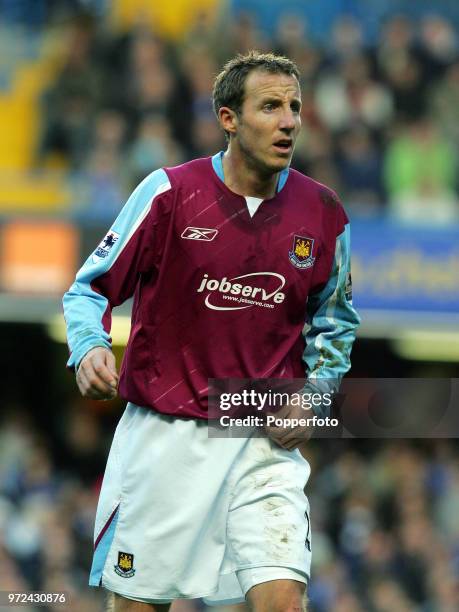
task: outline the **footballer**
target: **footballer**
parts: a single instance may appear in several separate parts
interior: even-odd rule
[[[351,300],[349,222],[334,191],[289,167],[301,123],[300,75],[295,64],[285,57],[253,52],[229,60],[216,79],[213,92],[214,110],[227,139],[227,150],[174,167],[154,169],[134,191],[99,246],[90,254],[63,300],[71,354],[68,366],[76,371],[77,384],[84,397],[104,400],[119,395],[128,402],[114,435],[98,503],[90,584],[110,591],[115,611],[166,612],[176,598],[203,598],[208,605],[246,602],[254,612],[289,612],[305,610],[312,549],[309,503],[304,492],[311,468],[297,448],[306,441],[303,428],[266,427],[267,435],[225,439],[208,437],[209,379],[305,379],[305,390],[333,392],[350,366],[350,353],[359,319]],[[133,296],[131,332],[119,374],[111,348],[110,330],[112,309]],[[291,419],[305,416],[301,408],[286,405],[282,415]],[[329,405],[313,406],[313,413],[322,418],[329,416]]]

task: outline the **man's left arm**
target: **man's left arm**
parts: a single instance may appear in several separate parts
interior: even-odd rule
[[[350,257],[350,232],[349,223],[346,223],[342,232],[337,236],[334,259],[328,282],[320,292],[309,297],[307,307],[307,318],[303,333],[306,345],[303,355],[308,381],[305,386],[305,392],[333,393],[337,391],[344,375],[350,368],[350,355],[355,336],[356,330],[360,323],[360,318],[352,304],[352,287]],[[312,407],[313,412],[319,416],[328,416],[330,412],[330,402],[322,402],[320,406]]]
[[[287,419],[312,416],[325,417],[330,416],[331,396],[324,399],[323,394],[331,394],[337,391],[343,376],[350,369],[350,355],[355,336],[356,329],[360,323],[360,318],[352,304],[352,293],[350,261],[350,235],[349,224],[345,223],[342,233],[337,236],[333,263],[328,281],[321,291],[308,297],[306,322],[303,332],[306,344],[303,356],[306,367],[307,382],[303,390],[303,394],[309,394],[308,403],[312,408],[306,412],[303,408],[289,405],[285,406],[275,415]],[[305,443],[313,433],[315,427],[307,425],[293,428],[285,427],[265,427],[267,434],[278,444],[289,451],[298,448],[303,452]],[[317,402],[320,394],[323,400]]]

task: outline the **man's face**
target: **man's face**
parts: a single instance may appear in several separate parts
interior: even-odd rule
[[[265,71],[257,69],[248,74],[245,84],[245,94],[240,114],[237,118],[235,140],[250,165],[255,168],[268,174],[281,171],[288,166],[291,160],[295,143],[301,124],[300,114],[301,106],[301,96],[298,81],[294,76],[283,74],[271,74]]]

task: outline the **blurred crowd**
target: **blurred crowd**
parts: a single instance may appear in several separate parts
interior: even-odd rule
[[[311,612],[456,612],[459,608],[459,449],[453,441],[344,441],[319,440],[310,442],[309,454],[312,476],[307,488],[312,510],[313,542],[313,564],[309,595]],[[86,403],[77,400],[63,414],[58,430],[52,436],[34,425],[29,413],[18,406],[13,406],[0,425],[0,581],[2,590],[21,591],[31,589],[67,593],[68,599],[65,609],[71,612],[103,612],[104,593],[86,586],[91,561],[94,514],[109,441],[115,423],[109,424]],[[173,612],[201,612],[208,609],[199,601],[174,603]],[[52,606],[48,610],[63,610]]]
[[[141,23],[122,33],[111,30],[104,21],[87,15],[76,18],[66,27],[60,71],[42,96],[41,133],[36,159],[39,166],[58,156],[66,163],[75,194],[74,215],[84,220],[111,220],[135,185],[157,166],[178,164],[193,157],[211,155],[225,146],[223,135],[214,117],[210,97],[213,80],[223,63],[234,54],[252,49],[280,51],[296,61],[301,71],[303,129],[297,145],[293,166],[337,190],[351,213],[362,216],[389,215],[405,223],[448,224],[459,219],[458,184],[457,178],[459,135],[459,34],[450,22],[438,15],[430,14],[416,22],[403,15],[393,15],[380,24],[378,37],[371,43],[365,40],[362,24],[346,15],[336,20],[326,45],[316,42],[305,21],[296,15],[283,15],[271,38],[259,27],[255,15],[242,13],[230,20],[223,15],[216,24],[204,15],[198,16],[185,38],[172,44]]]

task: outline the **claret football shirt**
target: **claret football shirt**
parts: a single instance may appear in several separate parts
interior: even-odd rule
[[[221,152],[213,157],[198,159],[173,168],[159,169],[148,176],[135,190],[109,231],[78,273],[75,282],[63,298],[71,353],[68,365],[74,369],[91,347],[110,346],[111,309],[134,295],[131,331],[120,372],[119,395],[135,404],[180,417],[207,418],[208,378],[315,378],[340,379],[349,367],[349,354],[358,320],[350,295],[349,230],[347,217],[335,193],[291,168],[281,172],[275,197],[263,201],[234,194],[224,183]]]

